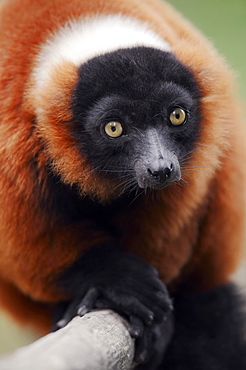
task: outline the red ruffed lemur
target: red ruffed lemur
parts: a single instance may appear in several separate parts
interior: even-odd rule
[[[58,328],[64,326],[77,314],[81,315],[98,306],[113,308],[129,320],[131,335],[136,338],[135,361],[140,368],[173,370],[180,369],[240,370],[246,368],[246,347],[243,338],[243,316],[235,287],[228,281],[239,263],[243,242],[243,230],[245,214],[244,135],[232,75],[222,59],[204,37],[167,4],[158,0],[5,0],[0,11],[0,123],[1,127],[0,156],[0,304],[20,321],[30,324],[44,332],[50,330],[53,322]]]

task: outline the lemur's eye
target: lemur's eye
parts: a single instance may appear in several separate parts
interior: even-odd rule
[[[106,124],[104,128],[107,135],[113,138],[116,138],[122,135],[123,129],[123,128],[120,122],[116,121],[111,121]]]
[[[175,108],[171,113],[169,117],[171,123],[176,126],[179,125],[183,125],[181,124],[185,123],[187,116],[186,112],[181,108]]]

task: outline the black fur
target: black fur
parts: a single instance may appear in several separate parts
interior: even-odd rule
[[[72,109],[73,113],[73,122],[69,123],[82,155],[90,162],[92,169],[112,178],[123,179],[130,175],[135,182],[134,187],[124,187],[125,195],[110,205],[101,205],[96,199],[92,200],[87,197],[79,199],[76,188],[70,189],[55,177],[51,177],[50,184],[55,196],[55,209],[62,214],[64,210],[71,221],[84,217],[91,218],[102,228],[110,228],[109,222],[122,207],[134,206],[127,193],[141,185],[137,176],[145,171],[146,178],[150,171],[149,163],[154,162],[164,156],[170,170],[172,164],[174,176],[170,174],[170,181],[175,181],[180,166],[193,149],[199,136],[201,115],[199,108],[200,93],[196,81],[189,69],[182,65],[172,54],[150,48],[140,47],[113,52],[92,59],[80,67],[78,83],[74,92]],[[135,360],[141,364],[140,369],[155,370],[160,362],[172,337],[173,323],[171,300],[164,284],[160,281],[156,272],[151,266],[136,256],[123,252],[117,242],[117,235],[112,235],[116,238],[113,246],[95,246],[70,268],[67,273],[60,278],[60,285],[65,292],[74,299],[60,316],[59,326],[64,326],[76,313],[82,314],[97,306],[112,308],[126,317],[130,323],[130,332],[136,339],[136,351]],[[175,297],[174,305],[175,325],[174,338],[169,347],[162,368],[166,370],[236,370],[246,369],[241,323],[236,294],[231,286],[216,288],[211,292],[192,294],[184,292]],[[123,127],[123,135],[113,139],[105,134],[104,127],[108,121],[119,121]],[[187,121],[180,126],[173,126],[168,117],[175,107],[181,107],[187,114]],[[145,180],[142,186],[158,188],[153,182]],[[135,162],[140,159],[140,167],[136,167]],[[165,148],[159,151],[158,146]]]
[[[89,252],[88,252],[67,271],[60,279],[60,284],[65,292],[70,296],[75,297],[69,306],[62,304],[62,308],[66,311],[57,310],[57,315],[61,315],[57,325],[59,327],[65,326],[76,314],[82,315],[88,312],[94,307],[110,308],[121,314],[128,319],[130,326],[130,333],[136,340],[135,363],[147,362],[150,369],[156,367],[160,362],[173,333],[172,306],[172,302],[165,286],[159,279],[157,272],[154,268],[137,256],[132,254],[121,251],[117,245],[107,246],[93,247]]]
[[[81,196],[76,186],[72,187],[70,185],[64,184],[58,175],[50,173],[49,180],[49,202],[42,201],[42,206],[44,207],[48,205],[61,221],[65,223],[77,221],[85,219],[85,220],[92,219],[99,225],[104,226],[106,220],[113,220],[116,214],[118,214],[125,209],[130,207],[137,207],[138,200],[134,200],[136,194],[126,194],[126,195],[114,200],[115,201],[106,205],[106,206],[99,203],[96,199],[92,199],[88,196]]]
[[[172,54],[151,48],[141,47],[129,49],[120,50],[97,57],[80,66],[78,83],[74,92],[72,108],[73,112],[73,120],[70,124],[78,145],[82,153],[91,163],[91,167],[96,171],[101,172],[111,178],[121,178],[123,183],[126,178],[131,176],[135,185],[127,188],[121,199],[106,207],[99,204],[96,199],[81,198],[75,184],[72,188],[62,182],[56,174],[50,173],[49,189],[51,194],[52,204],[45,199],[42,203],[49,206],[66,222],[91,217],[102,222],[109,215],[122,208],[135,205],[134,199],[138,190],[138,186],[133,164],[137,156],[146,155],[151,156],[146,149],[148,145],[148,130],[155,128],[162,141],[163,146],[176,156],[181,165],[192,150],[199,135],[200,125],[199,99],[200,95],[196,81],[188,69],[181,64]],[[180,127],[173,127],[170,123],[168,118],[171,108],[181,105],[188,113],[188,121]],[[119,120],[124,124],[125,135],[116,139],[108,138],[102,128],[110,120]],[[135,190],[131,195],[130,190]]]
[[[223,285],[206,292],[194,293],[183,290],[175,298],[174,302],[175,332],[174,337],[165,356],[163,364],[157,369],[162,370],[246,370],[246,325],[245,327],[246,317],[244,309],[246,303],[242,301],[242,296],[233,284]]]
[[[200,121],[199,101],[200,95],[197,84],[189,69],[183,66],[172,54],[151,48],[140,47],[129,49],[120,50],[97,57],[89,61],[80,67],[78,84],[75,90],[73,102],[73,131],[83,155],[87,157],[93,167],[98,171],[106,171],[108,176],[121,178],[132,171],[135,158],[141,156],[148,143],[147,134],[149,129],[156,129],[164,147],[170,152],[175,153],[179,161],[190,153],[199,135]],[[123,135],[117,139],[113,139],[107,136],[104,131],[104,125],[110,121],[120,121],[123,126]],[[180,126],[174,126],[170,124],[169,115],[175,107],[182,107],[187,113],[187,122]]]

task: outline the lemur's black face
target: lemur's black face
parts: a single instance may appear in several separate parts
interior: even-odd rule
[[[133,188],[137,185],[141,188],[162,188],[171,183],[180,179],[182,163],[191,152],[199,133],[200,116],[199,111],[199,92],[197,84],[190,71],[185,67],[170,53],[161,51],[152,48],[140,47],[129,49],[119,50],[90,60],[80,68],[79,79],[74,96],[73,113],[75,120],[75,133],[82,151],[96,171],[102,172],[112,178],[122,179],[122,184],[126,184],[128,188]]]

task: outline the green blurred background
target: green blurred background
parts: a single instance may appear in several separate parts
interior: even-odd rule
[[[169,2],[174,6],[197,26],[211,41],[216,47],[225,57],[232,68],[235,72],[238,80],[240,94],[246,106],[246,0],[170,0]],[[0,316],[0,352],[5,352],[13,349],[20,345],[24,345],[32,341],[36,336],[30,331],[24,331],[9,320],[2,313]]]
[[[170,0],[169,2],[184,15],[206,35],[220,52],[227,60],[229,64],[236,73],[239,85],[239,92],[246,103],[246,0]]]

